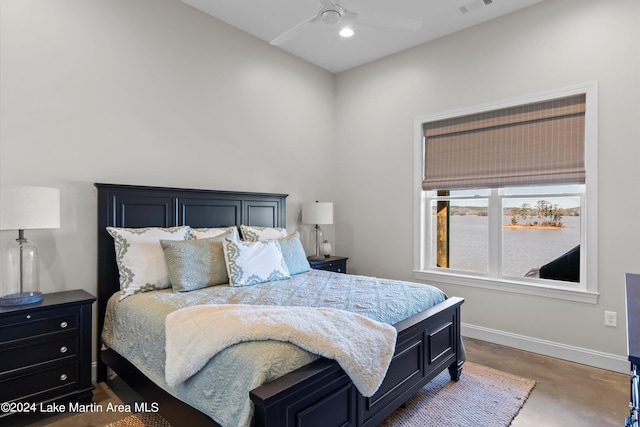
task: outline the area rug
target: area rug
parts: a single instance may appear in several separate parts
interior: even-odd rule
[[[460,381],[452,382],[447,371],[443,372],[428,384],[409,400],[404,407],[396,411],[381,423],[378,427],[451,427],[468,426],[501,427],[509,426],[522,407],[535,385],[535,381],[469,362],[465,362]]]
[[[451,382],[448,371],[444,371],[408,401],[404,407],[399,409],[381,423],[378,427],[458,427],[463,426],[508,427],[518,413],[535,385],[535,381],[506,373],[501,371],[477,364],[465,362],[460,382]],[[106,427],[171,427],[169,423],[157,414],[134,414]]]
[[[159,415],[155,413],[138,413],[129,416],[123,419],[107,425],[106,427],[171,427],[171,424]]]

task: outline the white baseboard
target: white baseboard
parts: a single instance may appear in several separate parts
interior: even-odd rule
[[[468,337],[543,355],[599,368],[625,374],[629,374],[630,370],[630,363],[627,357],[568,345],[488,328],[464,323],[461,323],[461,332],[464,337]]]

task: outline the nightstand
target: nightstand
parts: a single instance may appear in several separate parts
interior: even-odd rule
[[[311,268],[316,269],[331,271],[341,273],[346,273],[348,257],[331,256],[320,260],[309,260]]]
[[[75,290],[46,294],[42,302],[25,305],[0,307],[0,402],[23,402],[37,404],[62,400],[74,400],[87,403],[91,401],[94,387],[91,380],[92,314],[92,304],[97,298],[83,290]],[[0,412],[0,418],[11,414]]]

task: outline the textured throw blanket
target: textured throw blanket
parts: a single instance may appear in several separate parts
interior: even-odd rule
[[[225,348],[244,341],[273,340],[290,342],[308,351],[337,361],[353,382],[362,395],[369,397],[375,393],[382,383],[394,352],[397,332],[394,327],[351,312],[328,308],[268,306],[226,304],[222,305],[202,305],[184,308],[171,313],[166,317],[166,352],[165,375],[166,382],[172,387],[186,380],[205,366],[210,359]]]

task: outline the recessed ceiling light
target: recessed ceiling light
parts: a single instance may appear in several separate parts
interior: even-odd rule
[[[342,29],[341,29],[339,33],[342,37],[346,38],[350,37],[354,35],[354,31],[350,28],[346,27]]]

